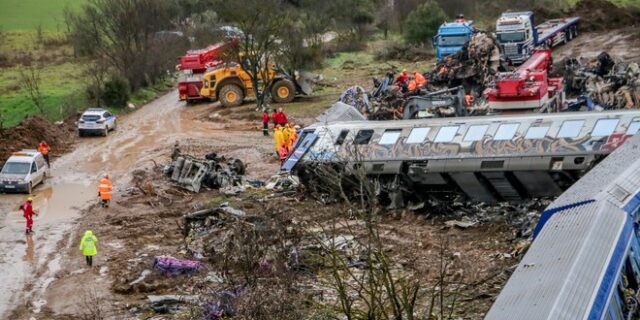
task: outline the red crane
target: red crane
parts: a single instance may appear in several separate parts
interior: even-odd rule
[[[234,41],[231,42],[221,42],[211,45],[204,49],[188,51],[187,54],[179,58],[180,64],[176,66],[177,70],[185,72],[179,76],[178,85],[179,99],[188,102],[205,98],[200,95],[200,90],[203,85],[202,80],[202,76],[208,68],[214,68],[223,63],[223,58],[230,45],[234,45]]]
[[[489,108],[494,111],[529,110],[535,109],[544,110],[558,109],[562,102],[563,77],[549,78],[549,72],[552,66],[552,53],[550,49],[536,49],[528,60],[514,71],[502,73],[498,74],[494,85],[486,89],[484,93],[489,102]]]

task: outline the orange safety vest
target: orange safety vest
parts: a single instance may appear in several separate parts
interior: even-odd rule
[[[288,157],[288,153],[289,151],[287,146],[284,143],[280,146],[279,151],[280,160],[283,161]]]
[[[50,151],[50,147],[48,145],[44,144],[40,144],[38,147],[38,151],[43,155],[48,155],[49,151]]]
[[[292,134],[290,136],[289,150],[292,151],[292,147],[293,148],[298,137],[298,135],[294,130]]]
[[[415,91],[417,89],[417,85],[415,80],[411,80],[409,83],[408,88],[409,91]]]
[[[474,99],[472,95],[466,95],[465,97],[465,101],[467,106],[472,106],[473,104]]]
[[[112,185],[109,179],[103,178],[100,182],[98,187],[101,200],[110,200],[112,195]]]
[[[414,72],[415,81],[418,87],[423,87],[425,86],[427,82],[424,76],[421,74],[417,72],[415,74]]]

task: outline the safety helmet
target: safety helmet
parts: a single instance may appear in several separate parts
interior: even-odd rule
[[[29,202],[33,202],[34,198],[33,200],[33,196],[32,198],[31,196],[27,198],[28,203]]]

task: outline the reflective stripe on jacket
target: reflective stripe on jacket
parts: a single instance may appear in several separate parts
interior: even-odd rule
[[[103,200],[110,200],[112,195],[112,185],[109,179],[102,179],[99,184],[98,189],[99,189],[100,197]]]

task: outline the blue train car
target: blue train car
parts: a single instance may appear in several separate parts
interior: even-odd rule
[[[544,211],[534,234],[534,241],[486,316],[485,320],[528,319],[587,319],[592,320],[639,319],[638,296],[640,289],[640,249],[638,224],[640,203],[640,135],[636,135],[599,164],[564,193]]]

